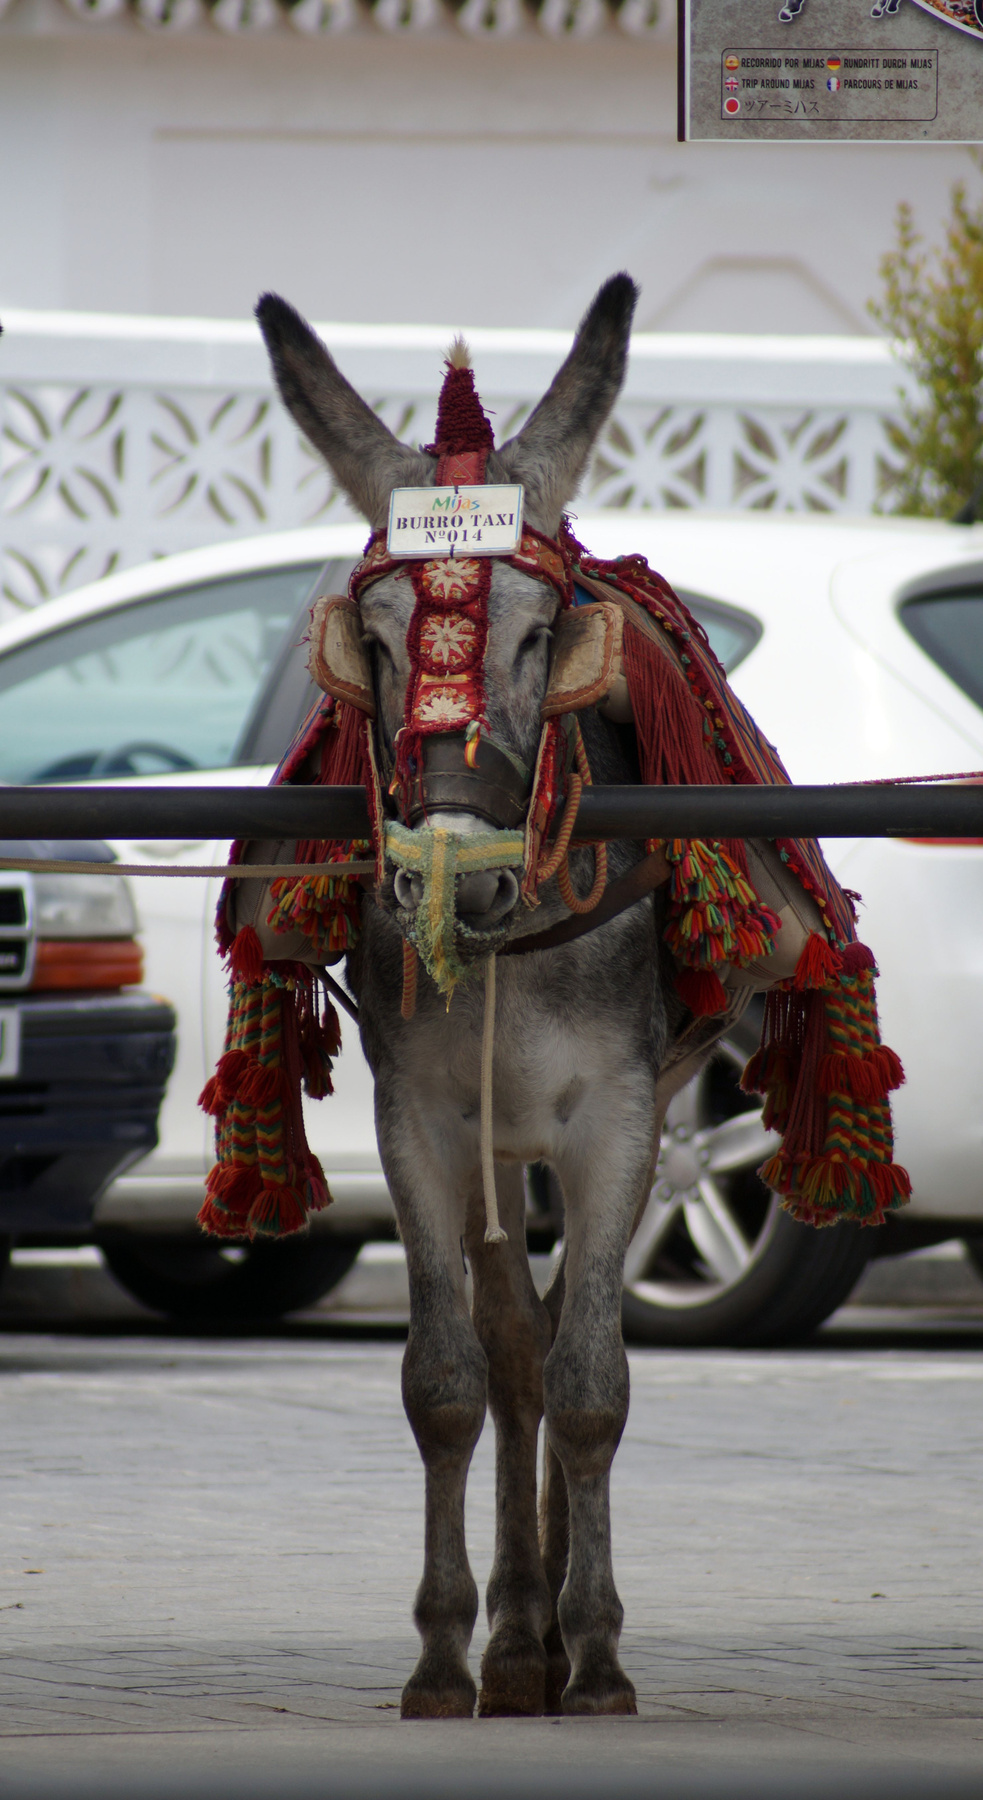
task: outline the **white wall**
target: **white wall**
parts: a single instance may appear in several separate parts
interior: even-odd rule
[[[629,39],[612,26],[588,42],[547,41],[532,25],[514,42],[469,42],[450,21],[424,36],[388,36],[366,18],[349,34],[306,39],[280,21],[269,32],[229,37],[205,22],[184,35],[150,34],[128,13],[100,24],[75,21],[60,0],[15,0],[0,24],[0,318],[4,306],[236,318],[247,316],[261,288],[279,288],[310,316],[340,320],[569,327],[602,277],[624,265],[643,283],[642,330],[857,333],[872,329],[865,313],[898,199],[911,199],[930,233],[937,236],[951,180],[971,171],[964,150],[945,146],[676,145],[674,45]]]

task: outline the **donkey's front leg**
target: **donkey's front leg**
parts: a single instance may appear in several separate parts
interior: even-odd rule
[[[402,1718],[471,1717],[477,1692],[466,1659],[478,1608],[477,1590],[468,1561],[464,1525],[465,1488],[470,1461],[485,1417],[487,1362],[475,1334],[467,1304],[462,1248],[464,1202],[444,1190],[447,1174],[425,1152],[413,1158],[413,1178],[407,1178],[406,1157],[387,1159],[387,1172],[406,1251],[410,1290],[410,1328],[402,1371],[403,1402],[425,1466],[425,1561],[413,1613],[423,1644],[419,1661],[402,1694]]]
[[[610,1466],[628,1417],[629,1385],[620,1318],[624,1254],[651,1160],[650,1132],[622,1116],[621,1141],[597,1120],[597,1129],[557,1163],[566,1201],[565,1293],[555,1341],[544,1368],[544,1400],[549,1443],[562,1468],[569,1510],[568,1569],[556,1609],[572,1674],[561,1698],[564,1713],[635,1713],[635,1692],[617,1657],[623,1609],[615,1587],[611,1556],[609,1493]],[[605,1124],[618,1123],[616,1106],[611,1105]]]
[[[543,1638],[550,1621],[550,1596],[538,1546],[536,1484],[537,1441],[543,1408],[542,1368],[551,1342],[549,1319],[532,1281],[525,1241],[525,1200],[521,1167],[497,1165],[496,1178],[500,1214],[509,1241],[489,1246],[484,1243],[485,1215],[482,1197],[476,1192],[469,1214],[466,1243],[474,1280],[473,1322],[489,1364],[488,1393],[496,1430],[496,1534],[494,1562],[487,1591],[487,1609],[491,1635],[482,1659],[481,1716],[542,1714],[544,1708],[547,1659]]]

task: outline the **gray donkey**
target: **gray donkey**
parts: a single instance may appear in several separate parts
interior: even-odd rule
[[[479,1601],[465,1546],[464,1507],[468,1468],[489,1403],[496,1428],[496,1545],[487,1598],[490,1637],[481,1665],[480,1715],[634,1713],[636,1693],[617,1656],[623,1612],[612,1573],[608,1473],[626,1421],[630,1390],[619,1316],[625,1251],[648,1195],[665,1104],[695,1069],[720,1020],[689,1034],[687,1056],[666,1057],[683,1009],[668,993],[652,898],[632,904],[597,929],[549,949],[499,957],[493,1074],[493,1149],[504,1238],[485,1231],[480,1140],[484,990],[480,978],[460,984],[450,1005],[431,981],[421,980],[413,1017],[403,1017],[404,942],[422,894],[418,878],[393,867],[364,905],[361,942],[348,963],[348,980],[359,1001],[361,1040],[375,1078],[378,1139],[408,1263],[412,1316],[403,1368],[403,1398],[426,1471],[425,1566],[414,1609],[423,1651],[402,1695],[403,1718],[471,1717],[477,1696],[467,1657]],[[636,286],[621,274],[604,284],[584,317],[567,360],[518,435],[487,455],[485,482],[524,484],[526,523],[554,539],[623,380]],[[284,403],[376,533],[386,525],[392,489],[433,485],[437,456],[399,443],[346,381],[319,340],[285,302],[268,294],[256,309]],[[536,758],[559,599],[552,585],[491,558],[483,691],[491,741],[512,769],[531,771]],[[359,607],[378,703],[376,751],[388,772],[404,722],[414,590],[400,567],[362,590]],[[459,875],[455,894],[465,961],[476,964],[571,917],[554,876],[541,890],[536,911],[524,907],[512,869]],[[538,1160],[555,1170],[565,1201],[565,1246],[543,1301],[533,1286],[525,1247],[523,1165]],[[579,716],[594,781],[628,782],[639,777],[624,728],[593,709]],[[453,783],[414,823],[425,834],[435,813],[458,834],[488,831],[489,815],[455,801]],[[569,871],[580,900],[595,882],[594,852],[573,850]],[[644,858],[643,845],[610,845],[609,875],[618,879]],[[545,1471],[537,1518],[537,1442],[546,1416]]]

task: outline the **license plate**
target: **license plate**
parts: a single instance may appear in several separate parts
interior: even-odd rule
[[[0,1079],[16,1077],[20,1069],[21,1018],[19,1010],[15,1008],[0,1008]]]

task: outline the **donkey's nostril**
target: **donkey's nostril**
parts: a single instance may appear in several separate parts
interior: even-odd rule
[[[463,914],[480,916],[486,914],[494,903],[498,892],[498,871],[482,871],[460,877],[457,884],[457,900],[458,910]]]
[[[457,910],[479,929],[489,929],[500,921],[514,906],[518,897],[518,883],[514,874],[509,870],[476,873],[461,877],[457,884]]]
[[[423,879],[417,872],[411,875],[402,870],[398,870],[395,876],[394,888],[397,904],[406,910],[413,911],[418,908],[423,896]]]

